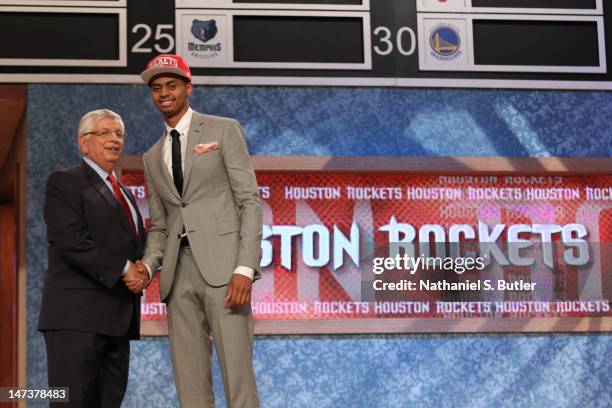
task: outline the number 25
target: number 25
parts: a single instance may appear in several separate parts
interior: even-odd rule
[[[158,53],[166,53],[171,51],[174,47],[174,38],[168,33],[164,33],[163,30],[171,30],[174,26],[170,24],[160,24],[156,26],[155,36],[154,39],[158,41],[162,40],[166,40],[168,44],[167,47],[161,47],[157,41],[153,46]],[[131,51],[133,53],[151,53],[152,49],[149,47],[143,47],[143,44],[148,41],[153,31],[149,25],[143,23],[135,25],[132,29],[132,33],[136,33],[139,31],[144,30],[144,35],[133,47]]]

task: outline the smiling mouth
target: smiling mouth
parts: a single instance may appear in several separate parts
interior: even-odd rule
[[[173,102],[173,100],[163,100],[165,101],[160,101],[160,105],[163,106],[170,106]]]
[[[120,151],[119,147],[113,146],[109,147],[106,147],[105,149],[113,153],[117,153],[117,155]]]

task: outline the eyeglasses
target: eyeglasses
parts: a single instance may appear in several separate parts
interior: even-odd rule
[[[104,129],[100,131],[93,131],[82,134],[84,135],[88,135],[92,134],[99,137],[105,138],[109,138],[112,134],[116,135],[118,139],[124,139],[127,135],[121,131],[115,131],[107,129]]]

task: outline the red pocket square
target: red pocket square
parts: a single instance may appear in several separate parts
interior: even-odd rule
[[[194,149],[195,154],[193,155],[198,156],[204,153],[216,150],[220,147],[217,141],[214,141],[214,142],[202,144],[197,144]]]

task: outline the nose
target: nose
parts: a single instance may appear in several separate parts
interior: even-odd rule
[[[121,131],[111,131],[110,134],[111,135],[109,141],[117,143],[120,143],[121,141],[121,137],[118,136],[118,133],[121,134]]]

